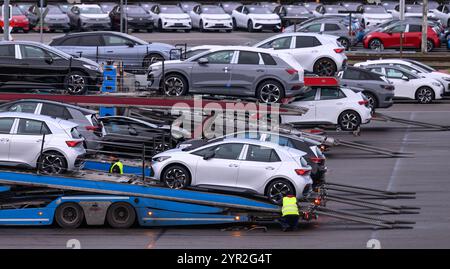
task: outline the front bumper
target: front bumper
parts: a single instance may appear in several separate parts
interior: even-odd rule
[[[228,30],[233,28],[233,25],[231,20],[206,20],[202,23],[204,23],[204,29],[209,30],[219,30],[223,29]]]
[[[184,30],[187,30],[192,29],[192,25],[190,21],[184,20],[167,20],[162,22],[163,29]]]
[[[109,22],[89,22],[85,21],[87,22],[82,22],[81,27],[82,29],[91,30],[110,30],[111,28],[111,23]]]
[[[154,29],[154,25],[153,21],[143,21],[138,20],[134,21],[128,21],[127,24],[128,29],[141,30],[150,30]]]
[[[69,30],[70,28],[70,27],[69,23],[48,23],[44,24],[46,25],[48,29],[53,30]]]

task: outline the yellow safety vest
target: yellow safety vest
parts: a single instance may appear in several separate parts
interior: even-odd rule
[[[282,203],[283,201],[282,210],[282,216],[291,215],[299,215],[299,212],[297,204],[297,199],[294,197],[284,197]]]
[[[118,166],[119,168],[119,174],[123,174],[123,164],[119,161],[118,161],[114,163],[110,168],[109,172],[112,173],[113,173],[113,170],[115,166]]]

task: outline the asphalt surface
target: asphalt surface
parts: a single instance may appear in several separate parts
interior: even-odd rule
[[[420,214],[408,215],[384,215],[388,219],[399,219],[417,222],[412,229],[385,230],[321,216],[317,221],[304,225],[296,232],[282,233],[277,225],[267,227],[269,231],[221,231],[221,226],[205,227],[134,228],[127,230],[116,230],[105,227],[87,227],[75,230],[65,230],[54,227],[16,227],[0,228],[0,248],[65,248],[69,239],[77,239],[83,248],[203,248],[211,249],[234,248],[366,248],[368,239],[378,239],[382,248],[450,248],[450,215],[448,209],[450,205],[450,164],[449,160],[450,132],[426,130],[412,126],[395,123],[372,122],[362,128],[361,136],[356,137],[347,133],[330,132],[329,136],[415,154],[413,158],[385,158],[353,149],[335,148],[328,153],[328,181],[349,184],[394,191],[408,191],[417,192],[417,200],[388,201],[388,204],[399,204],[421,207]],[[447,100],[435,104],[423,105],[406,102],[396,104],[391,108],[380,112],[395,117],[450,126],[450,104]],[[331,202],[327,206],[331,208],[349,209],[352,207],[339,205]]]

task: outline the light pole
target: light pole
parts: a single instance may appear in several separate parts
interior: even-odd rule
[[[421,43],[421,49],[422,53],[427,53],[427,33],[428,27],[427,23],[428,9],[428,0],[423,0],[423,11],[422,24]]]
[[[4,40],[7,41],[10,39],[10,32],[9,30],[10,26],[9,22],[10,16],[10,7],[9,9],[10,2],[9,0],[5,0],[2,9],[3,7],[3,12],[4,30]]]

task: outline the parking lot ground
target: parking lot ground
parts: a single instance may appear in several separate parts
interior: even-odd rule
[[[366,244],[369,239],[379,239],[382,248],[450,248],[450,215],[448,209],[450,205],[450,131],[426,131],[413,127],[393,123],[373,122],[362,128],[361,136],[356,137],[345,133],[331,133],[334,137],[395,150],[415,153],[414,158],[383,158],[351,149],[335,148],[328,153],[328,181],[395,191],[408,191],[417,192],[417,200],[388,201],[389,204],[398,204],[421,207],[420,214],[395,216],[385,215],[386,218],[416,221],[413,229],[383,230],[324,217],[313,223],[304,225],[296,232],[283,233],[277,225],[269,226],[268,232],[258,231],[221,231],[221,226],[199,227],[138,228],[126,230],[116,230],[105,227],[95,227],[72,230],[65,230],[54,227],[40,227],[0,228],[0,248],[65,248],[69,239],[79,239],[82,248],[205,248],[210,249],[259,248],[263,249],[276,248],[366,248]],[[391,116],[445,125],[450,125],[450,103],[443,101],[429,105],[420,105],[410,102],[404,102],[386,110],[378,111]],[[348,207],[328,202],[329,207],[344,209]]]

